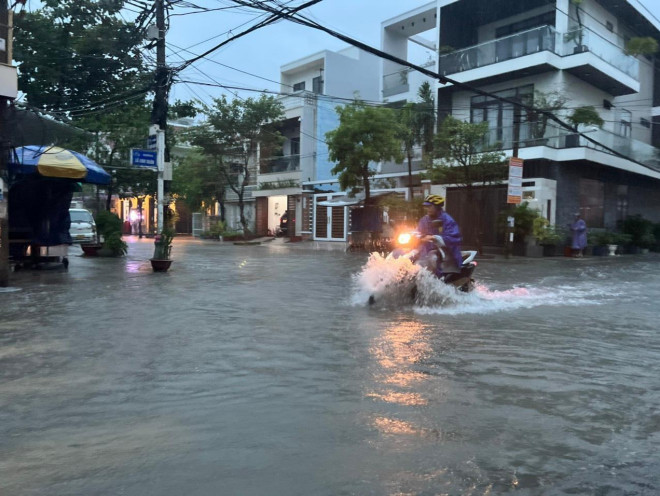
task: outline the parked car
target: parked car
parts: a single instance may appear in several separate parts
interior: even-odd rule
[[[97,234],[95,221],[91,212],[85,209],[71,208],[69,212],[71,220],[70,235],[74,243],[97,243]]]

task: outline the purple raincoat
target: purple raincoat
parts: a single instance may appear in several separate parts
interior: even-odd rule
[[[587,245],[587,230],[585,220],[579,219],[571,224],[570,228],[572,232],[572,249],[577,250],[583,250]]]
[[[443,210],[436,219],[432,219],[427,215],[421,218],[417,229],[421,235],[440,235],[445,243],[447,250],[454,260],[456,267],[460,268],[462,264],[461,245],[462,238],[457,224],[453,218]],[[422,248],[422,256],[435,248],[435,244],[431,242],[426,242]],[[442,220],[442,227],[438,227],[433,224],[433,220],[438,220]],[[443,274],[439,263],[437,271],[438,277]]]

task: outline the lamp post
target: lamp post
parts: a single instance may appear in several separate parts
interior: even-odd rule
[[[139,197],[138,198],[138,235],[139,239],[142,239],[143,235],[142,230],[142,220],[143,216],[142,213],[143,197],[141,196]]]

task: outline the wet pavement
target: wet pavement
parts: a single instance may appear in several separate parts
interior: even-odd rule
[[[131,238],[128,257],[115,259],[72,256],[69,269],[12,273],[15,291],[0,291],[0,495],[226,495],[660,494],[660,325],[660,256],[654,255],[583,259],[482,260],[477,269],[478,289],[470,295],[450,294],[428,282],[423,305],[399,300],[391,284],[381,289],[384,303],[369,308],[364,297],[379,284],[384,262],[361,254],[334,249],[337,245],[286,244],[279,240],[254,247],[177,238],[173,251],[174,264],[167,274],[153,274],[149,262],[153,240]]]

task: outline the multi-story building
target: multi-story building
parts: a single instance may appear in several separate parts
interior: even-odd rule
[[[338,126],[338,119],[335,108],[357,97],[364,100],[379,101],[379,58],[356,48],[350,47],[340,51],[322,51],[281,66],[281,93],[289,93],[280,98],[286,113],[279,130],[285,138],[280,155],[272,157],[259,156],[256,183],[251,193],[255,200],[256,233],[276,232],[283,214],[288,211],[288,235],[325,240],[346,240],[348,217],[344,208],[315,208],[316,202],[339,194],[337,181],[331,172],[334,164],[329,161],[325,134]]]
[[[577,5],[570,0],[437,0],[382,23],[382,49],[412,62],[410,46],[422,44],[435,51],[437,57],[431,65],[438,73],[460,84],[433,82],[437,89],[437,105],[440,118],[447,113],[465,121],[489,123],[491,140],[501,142],[506,153],[511,155],[516,128],[519,121],[519,157],[524,159],[524,197],[554,224],[565,225],[576,211],[580,211],[590,227],[612,227],[627,215],[638,214],[655,221],[660,221],[660,156],[656,147],[660,145],[660,81],[657,58],[652,55],[630,55],[625,50],[627,42],[634,37],[660,38],[660,23],[634,1],[586,0]],[[539,95],[561,95],[566,103],[556,113],[565,120],[577,107],[593,106],[604,121],[603,127],[580,127],[582,137],[551,121],[541,127],[527,118],[526,111],[499,98],[530,103]],[[393,62],[383,61],[382,95],[391,101],[412,99],[418,86],[425,78]],[[479,95],[469,88],[477,88],[495,95],[491,97]],[[436,33],[432,44],[421,35],[429,32]]]

